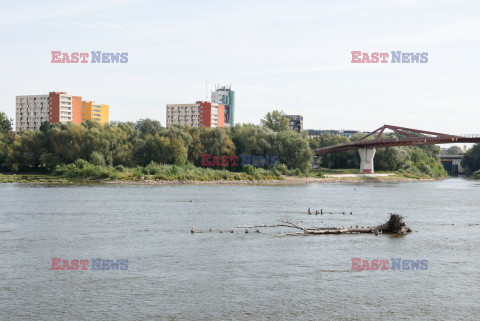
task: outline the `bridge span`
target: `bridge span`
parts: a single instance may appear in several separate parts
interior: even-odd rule
[[[387,147],[419,145],[438,144],[467,143],[480,143],[480,135],[455,135],[426,131],[390,125],[385,125],[372,132],[350,143],[327,146],[326,147],[315,150],[315,155],[320,156],[348,150],[358,149],[361,160],[360,163],[360,173],[374,173],[374,156],[377,148]],[[387,129],[406,137],[396,138],[379,138]]]

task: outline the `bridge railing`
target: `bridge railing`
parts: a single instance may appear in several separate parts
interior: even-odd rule
[[[396,143],[405,142],[414,144],[418,143],[422,144],[423,143],[446,143],[452,141],[453,144],[458,139],[480,139],[480,134],[467,134],[465,135],[450,135],[428,136],[403,137],[401,138],[384,138],[367,140],[348,143],[339,144],[327,146],[320,148],[317,150],[330,151],[338,150],[338,151],[351,149],[356,148],[364,148],[375,147],[375,145],[388,144],[388,145]],[[386,145],[381,146],[385,147]]]
[[[480,134],[463,134],[459,135],[459,137],[466,138],[480,138]]]
[[[450,139],[455,138],[460,136],[450,135],[442,135],[440,136],[424,136],[414,137],[392,138],[385,138],[369,140],[352,143],[352,145],[367,145],[379,143],[392,142],[398,142],[419,141],[432,141]]]

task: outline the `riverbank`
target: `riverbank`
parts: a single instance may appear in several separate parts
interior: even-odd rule
[[[297,185],[317,183],[355,183],[378,182],[395,182],[432,181],[437,179],[418,179],[403,177],[393,174],[371,174],[365,175],[361,174],[355,175],[351,174],[347,175],[329,175],[325,177],[307,177],[283,176],[283,179],[273,180],[222,180],[208,181],[178,180],[150,180],[146,179],[142,180],[123,181],[119,180],[111,181],[107,180],[103,182],[107,184],[132,185]]]
[[[74,179],[45,174],[0,174],[0,183],[24,183],[47,184],[100,184],[133,185],[289,185],[319,183],[351,183],[374,182],[396,182],[419,181],[431,181],[434,179],[419,179],[400,176],[394,173],[385,173],[381,174],[334,174],[323,177],[311,177],[283,176],[279,179],[257,180],[162,180],[153,178],[145,177],[137,179],[127,180],[93,179],[84,178],[82,179]]]
[[[74,180],[52,175],[46,174],[32,174],[30,173],[22,174],[0,173],[0,183],[41,183],[39,184],[46,183],[55,183],[59,184],[66,183],[70,184],[74,181],[78,182],[79,180]]]

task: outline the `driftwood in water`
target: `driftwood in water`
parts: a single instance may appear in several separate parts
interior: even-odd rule
[[[259,228],[282,227],[287,227],[301,230],[301,232],[279,234],[282,235],[294,235],[317,234],[338,234],[361,233],[370,233],[378,235],[380,233],[386,233],[404,235],[412,231],[411,229],[404,224],[402,216],[395,214],[391,214],[390,218],[386,223],[376,226],[366,228],[357,226],[348,228],[328,227],[314,227],[306,228],[292,222],[279,220],[282,224],[269,225],[239,226],[235,227],[235,229],[239,228],[243,229],[245,233],[249,233],[249,229],[255,229],[256,234],[260,232]],[[205,233],[206,231],[197,230],[192,226],[191,232],[192,234],[199,233]],[[215,230],[221,233],[234,233],[233,229],[229,230]],[[211,228],[208,232],[214,232]]]
[[[327,227],[319,228],[307,228],[303,227],[291,222],[287,221],[280,221],[289,227],[299,229],[304,232],[290,233],[286,233],[282,235],[314,234],[336,234],[359,233],[374,233],[372,234],[386,233],[404,235],[412,231],[411,229],[404,224],[402,216],[395,214],[391,214],[390,219],[385,223],[377,226],[369,227],[365,228],[356,226],[355,228],[331,228]]]

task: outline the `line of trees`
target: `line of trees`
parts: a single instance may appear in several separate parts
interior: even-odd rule
[[[305,172],[311,167],[314,149],[331,145],[351,142],[346,136],[326,134],[315,138],[307,138],[306,133],[298,133],[289,129],[288,120],[283,112],[276,110],[268,113],[262,121],[262,126],[250,124],[240,124],[230,128],[203,128],[172,126],[166,129],[158,121],[145,119],[135,122],[119,122],[103,125],[89,121],[76,125],[72,123],[62,124],[43,124],[38,131],[24,131],[16,135],[11,134],[12,120],[8,119],[4,113],[0,113],[0,169],[13,172],[37,169],[53,170],[57,165],[75,163],[78,159],[102,166],[116,166],[121,165],[127,167],[146,166],[151,163],[183,166],[187,164],[201,166],[201,154],[224,156],[247,154],[269,156],[278,155],[280,163],[285,165],[290,169],[298,169]],[[377,149],[375,160],[375,170],[396,171],[438,177],[447,175],[439,159],[440,147],[433,145],[384,148]],[[352,150],[323,156],[320,165],[327,168],[359,168],[360,159],[357,150]],[[465,156],[462,166],[467,166],[473,171],[480,169],[480,145],[476,145]],[[355,135],[352,140],[360,137]],[[395,133],[390,137],[397,137]]]
[[[182,166],[188,163],[201,166],[201,154],[221,155],[239,155],[243,153],[255,155],[278,155],[280,163],[284,164],[289,168],[305,171],[310,167],[313,154],[305,137],[291,130],[274,131],[268,127],[263,127],[250,124],[237,125],[231,128],[203,128],[172,126],[166,129],[158,121],[146,119],[135,122],[121,122],[103,125],[90,121],[78,125],[71,123],[43,124],[38,131],[24,131],[16,135],[11,134],[11,121],[0,113],[0,122],[2,129],[0,135],[0,167],[4,170],[16,172],[37,169],[53,170],[57,165],[74,163],[79,159],[85,160],[95,165],[122,165],[126,167],[145,166],[151,163],[170,164]]]
[[[13,135],[12,134],[12,126],[13,120],[9,119],[8,118],[6,114],[2,112],[0,112],[0,168],[1,168],[6,158],[7,154],[8,145],[12,140]]]
[[[475,178],[476,178],[480,179],[480,167],[480,144],[476,144],[473,148],[469,149],[464,155],[461,162],[462,167],[467,169],[467,170],[472,173],[477,172],[479,173],[475,173]]]

